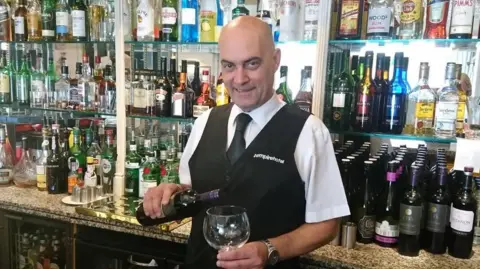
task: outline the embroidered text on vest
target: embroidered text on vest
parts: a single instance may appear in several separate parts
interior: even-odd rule
[[[253,158],[261,158],[261,159],[274,161],[278,163],[284,164],[285,161],[281,159],[271,156],[262,154],[254,154]]]

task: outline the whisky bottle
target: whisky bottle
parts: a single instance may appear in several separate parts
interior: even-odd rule
[[[86,12],[87,14],[87,8],[83,0],[75,0],[71,7],[72,32],[72,39],[75,41],[86,41],[87,39],[87,35],[86,31],[87,27],[87,23],[86,21],[87,17]]]
[[[40,4],[38,0],[30,0],[29,2],[28,0],[27,11],[27,30],[28,40],[31,41],[36,41],[41,40],[42,36],[42,31],[41,8]]]
[[[1,59],[1,64],[2,68],[0,70],[0,104],[9,104],[12,102],[12,98],[10,81],[13,76],[11,65],[8,61],[7,63],[6,55],[6,51],[2,51],[0,61]]]
[[[17,41],[27,41],[28,36],[27,25],[27,10],[25,2],[25,0],[19,0],[18,3],[17,7],[14,13],[14,30],[15,36],[14,40]]]
[[[43,0],[42,3],[41,14],[42,32],[41,30],[42,39],[45,41],[54,41],[55,39],[55,32],[56,24],[55,26],[56,21],[55,14],[55,5],[56,0]]]

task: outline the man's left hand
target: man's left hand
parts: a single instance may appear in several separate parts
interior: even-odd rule
[[[217,256],[217,266],[222,268],[229,269],[260,269],[264,268],[267,262],[268,256],[268,250],[265,244],[257,241],[245,244],[244,246],[240,248],[235,250],[225,251],[219,252]]]

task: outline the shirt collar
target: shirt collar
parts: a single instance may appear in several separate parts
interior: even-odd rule
[[[286,103],[282,101],[278,98],[276,94],[273,94],[271,98],[265,103],[259,107],[249,112],[243,112],[241,108],[236,105],[233,106],[230,115],[231,123],[233,124],[235,122],[237,115],[241,113],[245,113],[251,116],[253,122],[259,126],[262,129],[268,122]]]

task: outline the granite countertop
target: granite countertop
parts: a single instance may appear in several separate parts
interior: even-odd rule
[[[446,255],[432,255],[422,250],[419,257],[407,257],[399,255],[395,249],[382,248],[374,244],[357,244],[355,249],[348,250],[340,246],[327,245],[301,257],[304,268],[325,268],[366,269],[398,269],[402,268],[417,269],[446,269],[450,268],[461,269],[480,268],[480,246],[474,247],[474,256],[468,260],[457,259]],[[75,207],[65,205],[60,201],[66,195],[52,195],[32,189],[24,189],[11,186],[9,187],[0,187],[0,208],[16,212],[68,222],[74,224],[82,225],[132,234],[159,239],[183,243],[187,240],[190,233],[191,223],[184,224],[169,232],[164,232],[156,227],[146,227],[119,221],[102,219],[79,214],[75,212]]]

